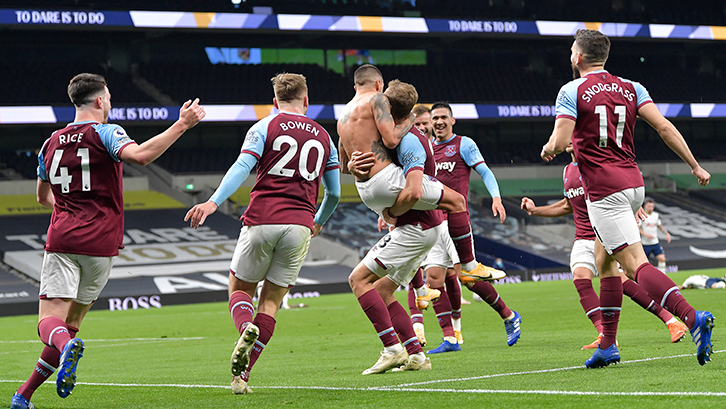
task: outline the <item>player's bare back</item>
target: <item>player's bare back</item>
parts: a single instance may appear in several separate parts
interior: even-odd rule
[[[377,99],[387,98],[384,94],[377,92],[370,92],[355,96],[344,108],[340,118],[337,123],[337,129],[340,137],[341,145],[347,156],[356,151],[364,153],[373,152],[376,160],[367,177],[371,177],[392,162],[389,151],[384,145],[377,127],[374,115]]]

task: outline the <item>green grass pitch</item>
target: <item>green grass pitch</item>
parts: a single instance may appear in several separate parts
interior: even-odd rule
[[[150,408],[321,407],[396,408],[455,407],[522,408],[529,407],[576,408],[605,406],[629,408],[723,407],[726,397],[726,338],[726,290],[691,290],[684,293],[694,308],[711,310],[716,318],[712,362],[703,367],[698,365],[691,337],[672,345],[665,325],[625,297],[618,335],[622,364],[589,371],[582,364],[592,353],[579,348],[595,339],[596,332],[583,312],[571,281],[502,285],[496,287],[510,308],[517,310],[523,316],[522,337],[517,345],[508,348],[501,318],[483,302],[463,306],[463,351],[431,356],[433,371],[361,376],[361,372],[375,362],[382,347],[372,327],[351,293],[304,300],[311,308],[284,310],[278,314],[276,332],[253,370],[250,382],[254,394],[235,396],[230,391],[229,355],[238,336],[225,303],[200,304],[121,312],[91,311],[84,322],[79,337],[86,341],[86,351],[79,364],[77,385],[72,395],[64,400],[56,395],[53,375],[31,399],[38,408]],[[0,407],[8,407],[11,395],[31,373],[42,346],[36,335],[36,316],[0,317]],[[436,347],[441,336],[433,311],[424,312],[429,347]],[[670,274],[677,284],[696,271]],[[723,276],[726,269],[698,271],[713,276]],[[464,296],[471,300],[471,293],[464,288]],[[403,291],[398,298],[406,305]]]

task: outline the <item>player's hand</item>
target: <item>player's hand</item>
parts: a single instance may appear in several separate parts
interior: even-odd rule
[[[187,100],[182,106],[180,110],[179,118],[178,122],[182,124],[186,129],[190,129],[200,122],[206,115],[205,110],[203,106],[199,105],[199,98],[197,98],[192,102],[191,100]]]
[[[506,219],[506,212],[500,197],[494,197],[493,200],[492,207],[493,215],[495,216],[499,216],[500,220],[500,223],[504,223]]]
[[[649,239],[654,239],[654,236],[650,234],[644,233],[644,236]]]
[[[642,205],[637,211],[635,215],[636,221],[636,222],[640,223],[642,221],[646,220],[648,217],[647,213],[643,210]]]
[[[376,161],[375,154],[371,152],[364,153],[359,151],[356,151],[351,154],[348,164],[348,169],[352,175],[353,175],[358,179],[364,179],[368,178],[371,168],[375,165]]]
[[[377,221],[377,226],[378,232],[381,232],[385,230],[383,229],[388,229],[388,225],[385,221],[380,215]]]
[[[543,146],[543,147],[540,155],[543,160],[547,162],[548,162],[552,160],[556,157],[556,154],[553,147],[551,147],[549,143],[548,143]]]
[[[706,186],[709,184],[711,177],[710,173],[708,172],[704,169],[699,166],[695,167],[697,168],[692,169],[692,174],[697,178],[700,185],[702,186]]]
[[[534,215],[534,210],[536,206],[533,200],[527,197],[523,197],[521,203],[520,207],[527,212],[530,216]]]
[[[390,208],[383,209],[382,216],[385,222],[386,223],[390,226],[391,225],[395,226],[397,221],[397,217],[393,217],[390,212]]]
[[[190,226],[195,229],[202,225],[208,216],[214,213],[218,208],[217,204],[212,201],[209,201],[204,203],[195,205],[192,209],[189,210],[184,219],[185,222],[191,220]]]
[[[311,237],[312,238],[316,237],[321,231],[322,230],[322,226],[315,222],[314,223],[312,232]]]
[[[666,240],[669,245],[671,242],[671,235],[668,233],[666,233]]]

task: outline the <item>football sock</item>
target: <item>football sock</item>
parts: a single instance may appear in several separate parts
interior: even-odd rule
[[[442,295],[438,300],[434,302],[434,308],[439,324],[442,329],[444,337],[455,337],[452,321],[452,316],[451,305],[449,299],[445,294],[446,289],[442,287],[437,288],[437,290],[441,291]]]
[[[450,236],[453,241],[462,265],[462,270],[470,271],[476,268],[476,261],[474,253],[473,235],[472,233],[468,210],[467,212],[451,213],[448,214],[448,228]]]
[[[673,316],[648,295],[648,293],[640,286],[632,280],[623,281],[623,293],[629,297],[635,302],[646,310],[659,317],[664,323],[670,320]]]
[[[229,307],[234,324],[240,334],[242,334],[247,323],[252,322],[255,311],[252,301],[249,295],[242,291],[237,291],[230,296],[229,303]]]
[[[513,313],[506,305],[497,292],[493,285],[489,282],[482,281],[478,281],[470,288],[494,309],[499,314],[502,319],[506,319]]]
[[[389,316],[393,326],[398,334],[401,343],[406,349],[410,356],[423,351],[421,346],[415,333],[411,322],[408,317],[405,310],[397,300],[387,306]]]
[[[384,346],[390,346],[399,343],[398,337],[391,321],[388,309],[379,294],[375,289],[371,289],[358,298],[358,302],[373,325]],[[411,326],[411,322],[406,315],[406,320]]]
[[[602,314],[600,310],[600,300],[593,288],[591,279],[576,279],[573,281],[580,297],[580,302],[587,316],[592,322],[599,334],[603,334],[602,319]]]
[[[649,295],[669,311],[677,316],[691,329],[695,326],[695,310],[684,298],[676,285],[671,279],[649,263],[644,263],[636,269],[635,277],[637,282],[646,290]]]
[[[457,331],[461,331],[461,321],[460,317],[459,319],[452,318],[452,325],[454,330]]]
[[[622,302],[623,290],[621,277],[619,276],[601,278],[600,297],[600,308],[602,315],[603,336],[599,348],[606,349],[616,342],[617,330]]]
[[[417,308],[416,301],[416,296],[412,285],[410,284],[408,294],[408,304],[411,320],[414,323],[423,323],[423,316],[421,311]]]
[[[249,376],[251,369],[271,338],[274,332],[276,321],[272,316],[262,313],[258,313],[255,317],[253,322],[259,329],[259,336],[252,349],[247,369],[242,377],[245,382],[249,381]]]
[[[661,272],[666,273],[666,262],[658,262],[658,266],[657,267]]]
[[[30,400],[33,394],[38,387],[55,372],[59,364],[60,360],[61,351],[49,346],[44,346],[40,356],[33,372],[29,378],[17,391],[17,392],[27,399]],[[67,325],[71,338],[75,338],[78,329]]]
[[[460,283],[457,276],[455,275],[446,275],[445,280],[446,291],[449,297],[450,302],[452,310],[452,319],[459,319],[461,316],[461,290]]]
[[[38,325],[38,331],[41,341],[45,344],[53,347],[62,352],[67,342],[72,338],[69,332],[69,330],[64,320],[52,316],[41,319]]]
[[[424,287],[425,283],[423,277],[423,269],[419,267],[419,268],[416,272],[410,283],[413,287],[414,289],[418,289]]]

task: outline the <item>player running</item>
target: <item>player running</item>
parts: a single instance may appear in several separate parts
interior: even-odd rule
[[[363,202],[380,216],[394,218],[400,215],[386,210],[393,205],[405,185],[405,176],[401,168],[395,165],[387,149],[395,149],[414,123],[411,113],[396,123],[391,115],[391,101],[381,92],[383,88],[383,79],[379,70],[374,66],[367,64],[358,68],[354,75],[356,95],[344,108],[337,123],[337,128],[340,139],[339,147],[344,171],[348,170],[347,163],[350,155],[354,152],[363,154],[372,153],[370,170],[366,175],[356,174],[356,186]],[[417,194],[416,200],[408,201],[410,207],[402,209],[402,213],[410,209],[419,210],[443,209],[448,212],[448,226],[451,237],[456,238],[455,243],[457,251],[462,262],[462,274],[476,280],[494,280],[506,276],[503,272],[484,266],[477,262],[474,254],[472,234],[465,197],[444,186],[432,177],[423,178],[421,192],[408,192]]]
[[[468,137],[455,134],[452,127],[456,123],[450,104],[443,102],[437,102],[432,105],[431,116],[435,139],[433,143],[434,152],[437,165],[437,178],[445,185],[460,193],[466,198],[469,191],[470,177],[472,169],[480,175],[488,191],[492,197],[492,211],[494,216],[499,216],[500,222],[504,222],[506,218],[506,212],[503,206],[496,178],[486,164],[478,147],[474,141]],[[492,284],[488,282],[471,280],[462,274],[461,280],[464,285],[483,299],[498,313],[503,320],[507,336],[507,343],[510,347],[517,342],[521,334],[521,316],[515,311],[509,309]],[[461,310],[460,295],[453,294],[450,298],[453,310],[453,320],[454,329],[458,331],[457,341],[462,342],[460,318]],[[454,270],[449,270],[446,279],[447,291],[454,286],[455,274]],[[457,238],[452,235],[452,239],[456,242]]]
[[[622,299],[623,289],[617,266],[619,262],[628,277],[640,284],[653,299],[682,319],[689,329],[697,348],[697,361],[702,365],[709,361],[712,350],[711,337],[714,319],[709,311],[697,311],[687,302],[671,279],[649,263],[642,246],[637,224],[633,214],[640,207],[644,197],[644,185],[642,176],[635,160],[633,141],[633,130],[638,115],[657,131],[666,144],[686,162],[702,186],[708,185],[711,176],[696,161],[682,136],[671,122],[664,118],[642,85],[610,74],[603,68],[610,50],[610,41],[605,35],[595,30],[578,30],[572,48],[571,62],[575,79],[562,87],[556,102],[556,121],[550,140],[542,148],[541,157],[547,162],[563,151],[572,142],[582,177],[589,216],[598,240],[595,250],[598,270],[601,276],[600,305],[603,317],[603,337],[599,347],[585,365],[590,368],[600,367],[619,362],[620,354],[615,343]]]
[[[644,251],[647,257],[653,254],[658,262],[658,269],[665,274],[666,264],[666,258],[662,247],[659,242],[657,231],[660,230],[665,234],[667,243],[671,243],[671,236],[662,224],[660,218],[660,214],[654,211],[655,203],[652,198],[646,198],[644,202],[643,209],[648,216],[645,220],[641,220],[638,226]]]
[[[106,123],[111,106],[111,97],[105,78],[97,74],[81,73],[72,78],[68,87],[68,94],[76,110],[74,121],[62,129],[55,131],[44,143],[38,157],[37,199],[40,204],[53,210],[47,234],[43,264],[40,276],[40,290],[38,334],[45,346],[31,376],[12,397],[11,408],[32,408],[31,398],[34,391],[57,369],[56,391],[61,398],[69,396],[75,385],[78,361],[83,356],[84,342],[76,336],[83,319],[106,284],[114,261],[123,245],[124,218],[123,213],[122,161],[145,165],[155,160],[187,130],[195,126],[205,115],[204,108],[198,104],[199,100],[185,102],[180,111],[179,119],[165,131],[138,146],[120,126]]]
[[[250,194],[250,204],[241,219],[243,224],[231,263],[229,287],[229,307],[234,324],[241,335],[231,356],[232,390],[235,394],[251,393],[248,383],[251,369],[273,335],[278,309],[289,288],[293,287],[308,251],[310,239],[318,234],[335,209],[340,199],[339,163],[337,151],[329,135],[322,126],[305,116],[308,106],[308,90],[305,77],[299,74],[283,73],[271,78],[275,96],[273,102],[279,113],[262,119],[252,126],[248,132],[237,160],[228,171],[209,201],[194,206],[185,217],[195,229],[241,186],[253,167],[257,166],[257,178]],[[252,300],[259,281],[264,281],[258,301],[258,310],[256,316]],[[321,178],[326,191],[320,208],[315,212]]]
[[[522,198],[521,206],[530,216],[549,217],[557,217],[573,214],[576,228],[575,238],[570,255],[570,268],[573,275],[573,283],[579,295],[581,304],[587,316],[591,321],[598,333],[596,340],[590,344],[583,346],[581,350],[598,348],[603,336],[602,321],[599,298],[592,285],[592,278],[598,275],[594,254],[596,236],[592,228],[588,214],[585,199],[585,194],[578,165],[571,144],[565,150],[570,154],[572,162],[565,167],[563,172],[564,192],[565,197],[558,202],[550,205],[538,207],[533,200],[527,197]],[[667,326],[673,343],[680,341],[685,335],[687,328],[660,305],[650,297],[644,289],[632,280],[628,279],[624,273],[620,273],[624,294],[630,297],[636,303],[662,320]]]

